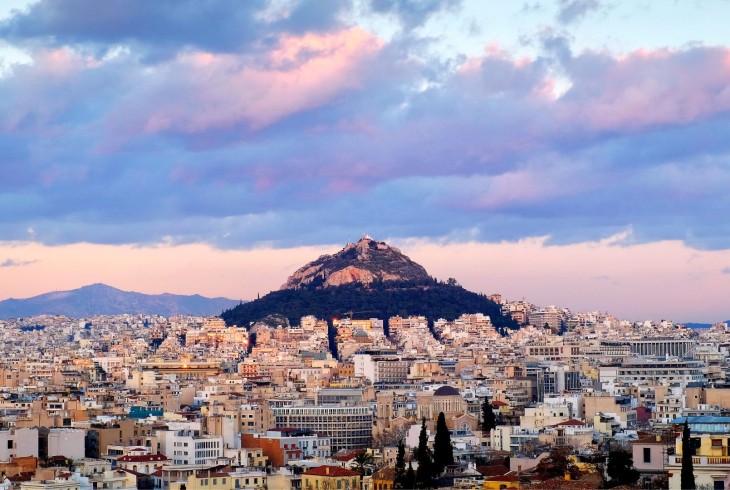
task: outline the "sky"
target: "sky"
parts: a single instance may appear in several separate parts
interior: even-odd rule
[[[0,298],[17,298],[99,282],[146,293],[166,292],[248,299],[278,288],[296,268],[365,234],[396,245],[439,279],[452,277],[471,290],[585,311],[608,311],[622,318],[710,322],[730,320],[730,29],[730,2],[723,0],[287,0],[158,0],[7,0],[0,4]]]

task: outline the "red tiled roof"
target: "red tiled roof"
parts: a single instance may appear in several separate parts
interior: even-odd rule
[[[504,475],[510,471],[506,466],[502,465],[491,465],[487,466],[480,466],[476,467],[476,471],[483,475],[488,477]]]
[[[519,478],[516,473],[512,472],[509,472],[509,473],[501,475],[491,476],[486,478],[487,481],[504,481],[508,482],[513,481],[519,481]]]
[[[359,455],[367,452],[363,449],[356,449],[342,453],[336,453],[332,458],[338,461],[345,462],[349,461],[353,459]]]
[[[507,406],[509,405],[505,402],[498,400],[492,400],[491,403],[493,407],[498,407]]]
[[[337,466],[333,466],[326,465],[313,468],[302,474],[307,475],[319,476],[340,477],[346,477],[357,476],[360,474],[355,471],[353,471]]]

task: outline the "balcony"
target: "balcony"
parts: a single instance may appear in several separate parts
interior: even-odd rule
[[[693,465],[730,465],[730,456],[693,456],[692,459]],[[675,464],[680,465],[682,464],[682,456],[675,456],[674,459]]]

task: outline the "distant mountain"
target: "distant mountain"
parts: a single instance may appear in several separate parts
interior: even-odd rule
[[[374,282],[386,282],[390,281],[424,283],[429,282],[431,278],[423,267],[413,261],[396,248],[388,245],[384,242],[378,242],[364,235],[357,243],[349,243],[339,252],[333,255],[324,255],[300,268],[288,280],[280,289],[293,289],[330,287],[353,283],[368,285]]]
[[[158,314],[166,316],[177,314],[202,315],[216,315],[240,303],[239,301],[223,298],[208,298],[198,295],[181,295],[167,294],[151,295],[125,291],[103,284],[94,284],[68,291],[51,292],[25,299],[11,299],[0,301],[0,318],[16,318],[47,314],[55,314],[75,318],[97,315],[130,314]]]
[[[429,276],[425,269],[404,255],[399,250],[364,236],[358,243],[349,245],[335,255],[325,255],[297,270],[287,281],[281,290],[272,292],[256,300],[235,307],[221,314],[227,323],[247,327],[252,323],[273,315],[283,315],[292,324],[298,324],[302,316],[311,315],[328,320],[346,315],[362,318],[376,317],[385,320],[392,316],[425,315],[431,323],[438,318],[454,319],[464,313],[482,313],[490,316],[494,325],[500,330],[518,328],[517,323],[509,317],[502,315],[500,306],[481,294],[468,291],[451,279],[446,283],[440,282]]]
[[[690,322],[688,323],[684,323],[685,327],[693,329],[708,329],[712,327],[712,324],[706,323],[700,323]]]

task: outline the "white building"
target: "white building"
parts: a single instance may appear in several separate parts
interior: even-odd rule
[[[86,431],[82,429],[66,428],[51,428],[48,434],[48,457],[58,456],[62,456],[72,460],[83,459],[85,456],[85,441]]]
[[[0,430],[0,461],[10,461],[11,458],[18,457],[31,456],[38,457],[38,428],[13,428],[8,430]]]
[[[223,457],[223,451],[224,445],[222,436],[200,435],[200,431],[190,430],[166,431],[159,431],[158,436],[160,443],[160,451],[166,455],[176,465],[200,465],[210,461]]]

